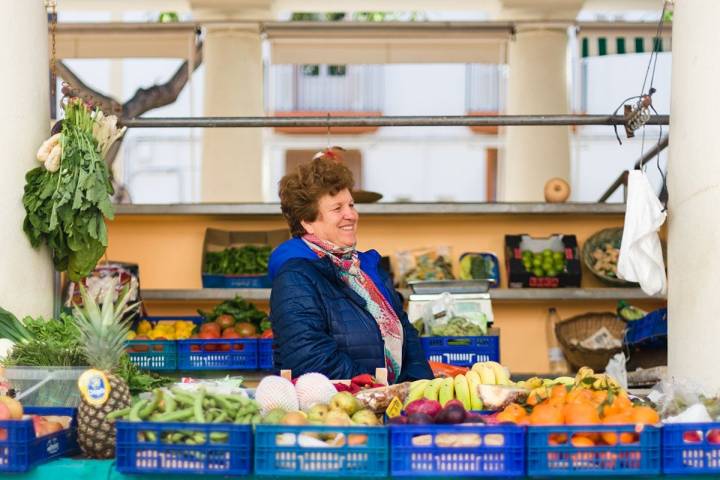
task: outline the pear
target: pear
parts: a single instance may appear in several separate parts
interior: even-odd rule
[[[345,412],[341,410],[334,409],[329,411],[325,419],[325,425],[332,426],[352,426],[352,421],[349,415]]]
[[[302,412],[298,411],[289,412],[284,416],[280,422],[283,425],[307,425],[308,423],[307,415]]]
[[[314,423],[323,424],[330,409],[328,405],[322,404],[315,404],[307,411],[308,419],[309,423]]]
[[[263,417],[262,422],[264,424],[268,424],[272,425],[279,424],[284,417],[288,413],[284,409],[280,408],[273,408],[268,414]]]
[[[369,426],[374,426],[379,425],[378,419],[374,412],[368,409],[362,409],[354,414],[351,418],[354,423],[357,424]]]
[[[332,397],[330,404],[330,410],[339,410],[343,411],[348,415],[352,415],[356,412],[362,408],[360,403],[351,393],[347,392],[339,392]]]

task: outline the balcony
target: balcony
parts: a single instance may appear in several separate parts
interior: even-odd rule
[[[466,69],[466,110],[469,115],[495,115],[505,110],[505,100],[507,84],[506,66],[493,64],[467,64]],[[476,133],[498,135],[498,126],[475,126],[470,129]]]
[[[384,98],[384,69],[382,65],[272,65],[268,71],[266,89],[269,93],[269,110],[276,116],[316,116],[320,114],[327,114],[333,116],[364,116],[381,115]],[[327,129],[320,127],[299,128],[295,127],[276,127],[275,132],[289,134],[327,134]],[[332,133],[343,134],[360,134],[376,132],[378,127],[334,127]]]

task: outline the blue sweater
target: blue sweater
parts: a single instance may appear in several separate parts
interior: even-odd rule
[[[329,258],[319,258],[300,238],[293,238],[278,246],[270,256],[269,273],[273,283],[270,304],[270,318],[274,335],[276,368],[293,370],[293,376],[311,372],[320,372],[332,379],[346,379],[364,373],[374,374],[376,368],[385,366],[384,345],[377,322],[367,309],[365,301],[342,280],[336,267]],[[416,331],[403,311],[401,299],[393,287],[388,274],[379,267],[380,255],[374,250],[359,253],[361,267],[389,302],[402,322],[404,337],[402,368],[397,382],[433,377],[432,372],[427,362]]]

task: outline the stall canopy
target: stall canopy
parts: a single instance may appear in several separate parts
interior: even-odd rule
[[[615,23],[611,24],[581,23],[578,27],[578,40],[581,58],[619,54],[646,53],[652,52],[654,48],[661,52],[671,52],[671,38],[672,30],[670,24],[664,25],[660,36],[658,36],[657,24],[639,23]]]

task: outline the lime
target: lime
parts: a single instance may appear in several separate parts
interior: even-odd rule
[[[553,252],[552,256],[554,261],[564,260],[565,258],[565,256],[563,252]]]
[[[534,276],[539,277],[543,277],[544,275],[544,271],[540,268],[535,268],[532,273],[533,273]]]
[[[547,271],[548,270],[553,269],[554,266],[552,261],[550,260],[545,260],[542,265],[543,270]]]
[[[551,268],[551,269],[546,270],[546,272],[547,276],[552,277],[553,277],[557,276],[558,272],[554,269]]]
[[[535,267],[541,267],[542,263],[543,263],[541,258],[537,257],[534,257],[532,261],[532,265]]]
[[[528,250],[523,250],[522,253],[522,257],[525,258],[532,258],[532,252]]]
[[[528,259],[523,259],[522,263],[526,270],[530,270],[533,267],[532,260]]]
[[[543,256],[546,257],[552,257],[553,253],[554,252],[550,249],[544,249],[542,253]]]
[[[553,269],[558,271],[562,271],[565,269],[565,265],[564,262],[560,261],[561,262],[554,262],[553,267]]]

